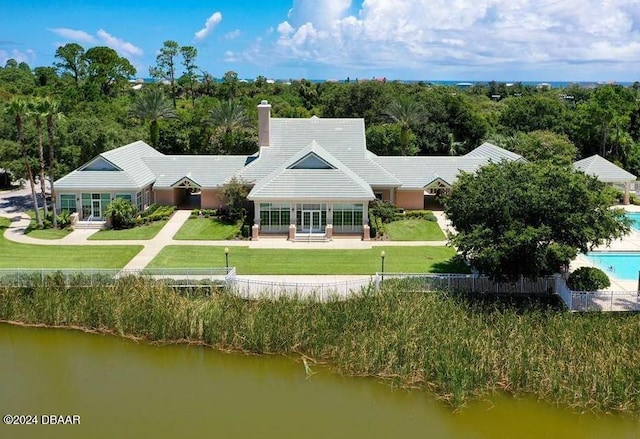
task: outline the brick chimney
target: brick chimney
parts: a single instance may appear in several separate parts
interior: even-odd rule
[[[260,147],[268,147],[270,144],[270,116],[271,106],[267,100],[262,100],[260,104],[257,106],[258,110],[258,142]]]

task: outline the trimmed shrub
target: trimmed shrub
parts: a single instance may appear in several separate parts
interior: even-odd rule
[[[609,277],[600,269],[593,267],[581,267],[570,274],[567,283],[569,288],[574,291],[595,291],[610,287],[610,282]]]
[[[406,211],[402,217],[402,219],[422,219],[428,221],[436,222],[437,220],[434,214],[429,210],[414,210],[410,211]]]
[[[380,218],[383,223],[388,223],[393,221],[397,219],[402,214],[403,210],[395,207],[390,202],[376,199],[371,202],[369,206],[369,211],[372,212],[374,216]]]
[[[108,204],[105,210],[105,216],[110,218],[111,222],[111,227],[116,230],[130,228],[136,224],[136,216],[137,210],[135,206],[128,200],[120,198],[116,198]]]

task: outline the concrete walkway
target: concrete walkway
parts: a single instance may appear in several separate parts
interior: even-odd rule
[[[178,210],[172,216],[167,223],[154,238],[147,240],[88,240],[89,237],[98,231],[94,229],[76,229],[63,238],[50,240],[33,238],[23,233],[30,223],[30,218],[24,213],[19,212],[9,213],[0,211],[0,215],[11,219],[11,224],[4,233],[5,238],[18,243],[55,246],[80,245],[105,246],[122,245],[134,245],[143,246],[143,250],[134,257],[124,268],[137,270],[145,268],[162,249],[168,245],[201,246],[232,247],[248,247],[254,249],[292,249],[299,250],[322,249],[332,250],[339,249],[370,249],[374,247],[389,246],[446,246],[448,241],[365,241],[355,238],[339,238],[326,242],[292,242],[283,237],[271,238],[263,238],[257,241],[241,240],[221,240],[217,241],[193,240],[174,240],[174,236],[190,216],[191,210]],[[438,223],[441,227],[449,227],[442,212],[437,212]]]

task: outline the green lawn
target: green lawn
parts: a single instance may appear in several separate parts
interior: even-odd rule
[[[70,229],[43,229],[31,228],[27,230],[26,229],[25,234],[32,238],[50,240],[60,239],[65,237],[73,231]]]
[[[25,232],[25,234],[33,238],[39,239],[52,240],[59,239],[63,238],[73,231],[70,229],[55,229],[51,228],[47,229],[38,229],[37,224],[35,218],[35,210],[31,210],[26,212],[31,219],[30,225]],[[42,208],[38,209],[43,218],[44,217],[44,213]]]
[[[189,218],[173,238],[177,240],[225,240],[234,238],[240,232],[240,226],[233,224],[227,224],[212,218]]]
[[[389,246],[363,250],[300,250],[278,249],[250,249],[246,247],[230,247],[229,265],[237,267],[238,274],[372,274],[381,270],[381,251],[385,251],[385,272],[466,272],[466,266],[461,266],[450,259],[456,254],[452,248],[442,246],[432,247],[397,247]],[[149,268],[194,268],[199,267],[224,266],[225,262],[224,247],[186,246],[167,246],[150,263]]]
[[[139,246],[53,246],[22,244],[6,240],[2,235],[11,222],[5,218],[0,218],[0,268],[121,268],[143,248]]]
[[[444,234],[436,222],[422,219],[406,219],[392,222],[387,224],[387,228],[390,240],[395,241],[433,241],[444,240],[446,239]]]
[[[134,227],[130,229],[116,230],[101,230],[92,235],[87,239],[92,240],[148,240],[154,238],[169,220],[161,220],[159,221],[155,221],[151,223]]]

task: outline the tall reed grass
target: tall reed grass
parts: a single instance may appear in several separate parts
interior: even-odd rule
[[[100,286],[68,286],[53,277],[26,288],[0,287],[0,319],[31,324],[75,326],[162,342],[183,342],[202,343],[226,350],[230,349],[261,353],[300,354],[331,365],[342,374],[388,378],[399,385],[427,388],[456,407],[462,406],[471,398],[485,397],[500,389],[517,395],[530,394],[547,401],[586,410],[640,413],[640,314],[571,314],[537,302],[517,305],[496,301],[482,301],[463,296],[422,293],[394,287],[392,282],[386,282],[383,292],[366,294],[347,300],[334,300],[323,303],[285,298],[274,300],[263,299],[248,301],[222,291],[209,296],[179,294],[161,282],[135,277],[128,277]]]

